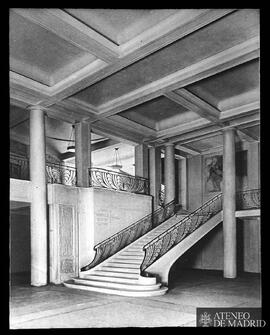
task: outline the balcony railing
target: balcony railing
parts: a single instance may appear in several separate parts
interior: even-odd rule
[[[56,183],[65,185],[76,186],[76,169],[73,167],[54,163],[46,162],[46,177],[47,183],[55,184]],[[10,155],[10,178],[26,180],[30,180],[29,165],[29,159],[13,155]]]
[[[98,168],[90,168],[89,171],[89,186],[94,187],[106,188],[110,189],[115,190],[125,191],[134,193],[147,194],[149,193],[149,183],[148,179],[136,176],[126,174],[104,169]]]
[[[69,166],[52,163],[46,163],[46,172],[47,182],[53,184],[57,183],[58,184],[73,186],[76,186],[76,168]]]
[[[26,180],[28,180],[30,179],[29,172],[29,161],[28,159],[13,155],[10,155],[10,165],[9,163],[10,171],[10,178]]]
[[[260,208],[260,189],[252,189],[254,190],[249,190],[241,191],[236,193],[236,210],[245,210],[256,209]]]

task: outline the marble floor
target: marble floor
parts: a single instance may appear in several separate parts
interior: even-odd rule
[[[175,274],[167,294],[158,297],[134,298],[69,289],[61,285],[49,285],[39,288],[30,286],[25,280],[18,278],[13,280],[10,287],[10,329],[71,328],[111,328],[134,327],[196,327],[196,307],[261,307],[261,288],[259,275],[246,273],[242,274],[236,279],[224,279],[221,271],[181,270],[181,273]]]

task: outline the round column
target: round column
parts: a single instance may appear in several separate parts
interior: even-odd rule
[[[44,111],[38,106],[33,106],[29,108],[30,110],[30,178],[32,189],[32,199],[30,208],[31,254],[31,285],[36,286],[47,285],[47,189],[45,163],[46,159],[45,146],[45,128]]]
[[[236,278],[237,274],[237,265],[236,252],[237,248],[236,239],[236,229],[235,206],[236,179],[235,174],[235,129],[226,129],[223,134],[223,227],[224,249],[224,278]]]
[[[89,123],[85,122],[80,122],[75,124],[75,161],[77,173],[77,186],[82,187],[89,187],[89,169],[91,166],[91,143],[90,145],[91,139],[90,128]]]
[[[149,150],[149,177],[150,189],[150,193],[153,197],[153,210],[156,210],[159,206],[159,194],[161,183],[161,153],[160,148],[151,147]]]
[[[175,159],[174,148],[174,144],[170,143],[169,143],[165,145],[164,170],[165,176],[165,204],[167,204],[173,200],[175,199]]]

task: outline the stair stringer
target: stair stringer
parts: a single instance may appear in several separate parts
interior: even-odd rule
[[[144,271],[156,277],[157,277],[158,281],[162,283],[164,286],[168,286],[169,273],[172,266],[182,255],[203,237],[221,222],[223,221],[223,212],[221,211],[210,219],[208,221],[198,228],[192,233],[186,237],[180,242],[166,253],[147,268]]]

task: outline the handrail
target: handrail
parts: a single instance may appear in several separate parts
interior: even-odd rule
[[[110,237],[94,246],[94,250],[96,251],[95,257],[91,263],[81,268],[81,271],[87,271],[122,249],[152,229],[156,227],[163,222],[175,214],[174,207],[175,209],[175,204],[174,200],[165,206],[145,216],[141,219],[132,224],[111,236]]]
[[[141,274],[145,274],[145,269],[151,265],[155,261],[162,256],[167,252],[175,245],[182,241],[185,237],[191,233],[217,213],[222,209],[222,193],[219,193],[194,211],[184,218],[177,222],[167,230],[156,237],[145,245],[143,249],[145,253],[143,261],[140,268],[141,270]]]
[[[127,174],[105,169],[93,167],[89,169],[89,186],[96,187],[107,188],[109,189],[125,191],[134,193],[149,194],[149,180],[145,178],[137,176],[134,176]]]

